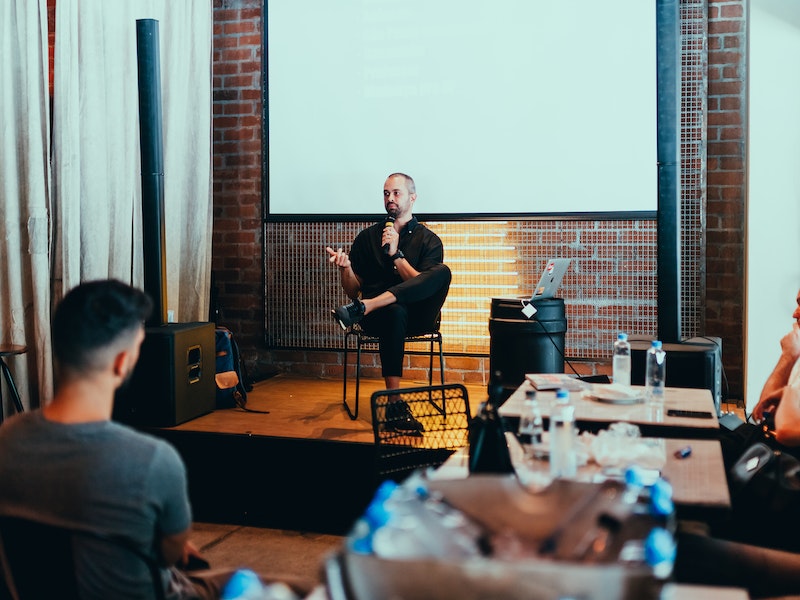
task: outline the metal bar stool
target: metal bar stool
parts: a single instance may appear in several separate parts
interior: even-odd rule
[[[0,344],[0,369],[6,381],[12,401],[17,412],[19,413],[23,412],[23,408],[20,397],[9,368],[5,361],[5,357],[23,354],[27,351],[27,346],[10,344]],[[0,381],[0,423],[3,422],[4,416],[2,390],[2,384]]]

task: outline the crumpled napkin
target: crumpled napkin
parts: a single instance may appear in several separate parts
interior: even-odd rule
[[[666,450],[664,440],[656,438],[642,438],[638,426],[628,423],[621,422],[611,424],[610,429],[600,431],[596,434],[584,432],[581,436],[591,458],[599,465],[604,468],[623,468],[633,465],[648,469],[662,469],[666,462]]]

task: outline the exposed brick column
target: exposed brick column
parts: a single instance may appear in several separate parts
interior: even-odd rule
[[[723,337],[723,361],[730,388],[730,398],[743,398],[744,268],[745,254],[744,236],[745,220],[745,152],[746,108],[745,103],[746,27],[743,0],[709,0],[708,119],[706,258],[706,333]]]
[[[262,0],[214,0],[213,81],[213,149],[214,213],[212,269],[218,289],[222,323],[234,331],[249,367],[253,369],[252,358],[256,348],[263,346],[263,243],[261,185],[261,86]]]

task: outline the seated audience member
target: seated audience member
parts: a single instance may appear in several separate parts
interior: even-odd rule
[[[678,559],[675,570],[678,581],[742,587],[747,588],[752,597],[800,595],[800,554],[766,547],[774,543],[774,530],[793,526],[789,523],[781,522],[781,517],[770,514],[768,508],[761,514],[756,511],[737,511],[734,505],[734,515],[738,513],[722,535],[724,539],[688,533],[681,534],[678,543]],[[767,413],[774,411],[774,434],[777,441],[789,449],[800,448],[800,295],[799,291],[792,330],[781,339],[781,355],[765,385],[753,415],[758,422],[762,421]],[[734,540],[747,540],[755,537],[766,540],[761,547]]]
[[[740,587],[747,589],[751,597],[789,596],[795,597],[800,594],[800,553],[785,551],[690,533],[682,533],[678,539],[678,557],[675,568],[676,579],[680,582]],[[777,439],[786,445],[800,446],[800,359],[791,368],[778,401],[775,419]],[[769,525],[761,518],[768,515],[751,514],[748,518],[764,527]],[[771,526],[781,527],[780,522]]]
[[[800,359],[798,359],[791,372],[786,386],[785,386],[775,414],[775,435],[778,442],[790,447],[800,447]]]
[[[765,417],[765,413],[773,412],[780,402],[783,390],[787,383],[790,372],[800,356],[800,290],[796,299],[797,306],[793,314],[794,322],[792,328],[780,341],[781,352],[778,362],[769,376],[760,395],[759,401],[752,411],[753,418],[760,423]]]
[[[143,323],[151,311],[151,301],[144,293],[118,281],[106,280],[81,284],[66,295],[53,314],[52,338],[56,378],[55,396],[43,408],[10,417],[0,428],[0,513],[71,528],[86,528],[123,537],[164,564],[163,577],[168,598],[218,598],[233,570],[186,572],[173,567],[202,559],[188,538],[192,521],[184,464],[175,449],[164,441],[110,420],[115,392],[133,371],[144,336]],[[101,554],[80,546],[75,549],[79,561],[82,552],[93,568],[80,571],[78,585],[86,597],[125,598],[152,598],[152,579],[134,556],[111,547]],[[42,576],[47,578],[47,565],[41,565]]]
[[[332,311],[335,320],[345,329],[358,321],[366,333],[378,337],[382,374],[387,389],[398,389],[403,372],[404,337],[432,330],[448,292],[452,274],[443,261],[443,246],[439,237],[417,220],[412,211],[417,197],[414,180],[406,174],[394,173],[386,179],[383,190],[384,207],[390,219],[383,219],[361,231],[354,240],[349,254],[327,247],[330,262],[339,268],[341,287],[353,301]],[[392,412],[387,416],[393,428],[400,431],[421,432],[423,427],[403,401],[388,405]]]
[[[726,469],[730,469],[746,449],[756,442],[764,439],[765,431],[772,431],[775,427],[775,414],[793,366],[800,357],[800,291],[796,298],[797,305],[792,316],[794,322],[791,329],[780,341],[781,352],[777,363],[768,377],[763,387],[758,401],[751,414],[750,422],[741,425],[731,431],[726,428],[721,429],[720,438]],[[785,433],[773,431],[778,442],[786,446],[785,450],[796,455],[800,455],[800,448],[795,452],[791,446],[800,446],[800,442],[795,444],[786,441]]]

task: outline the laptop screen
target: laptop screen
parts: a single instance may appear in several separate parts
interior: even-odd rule
[[[548,259],[539,281],[534,290],[531,301],[544,298],[553,298],[572,260],[569,258]]]

